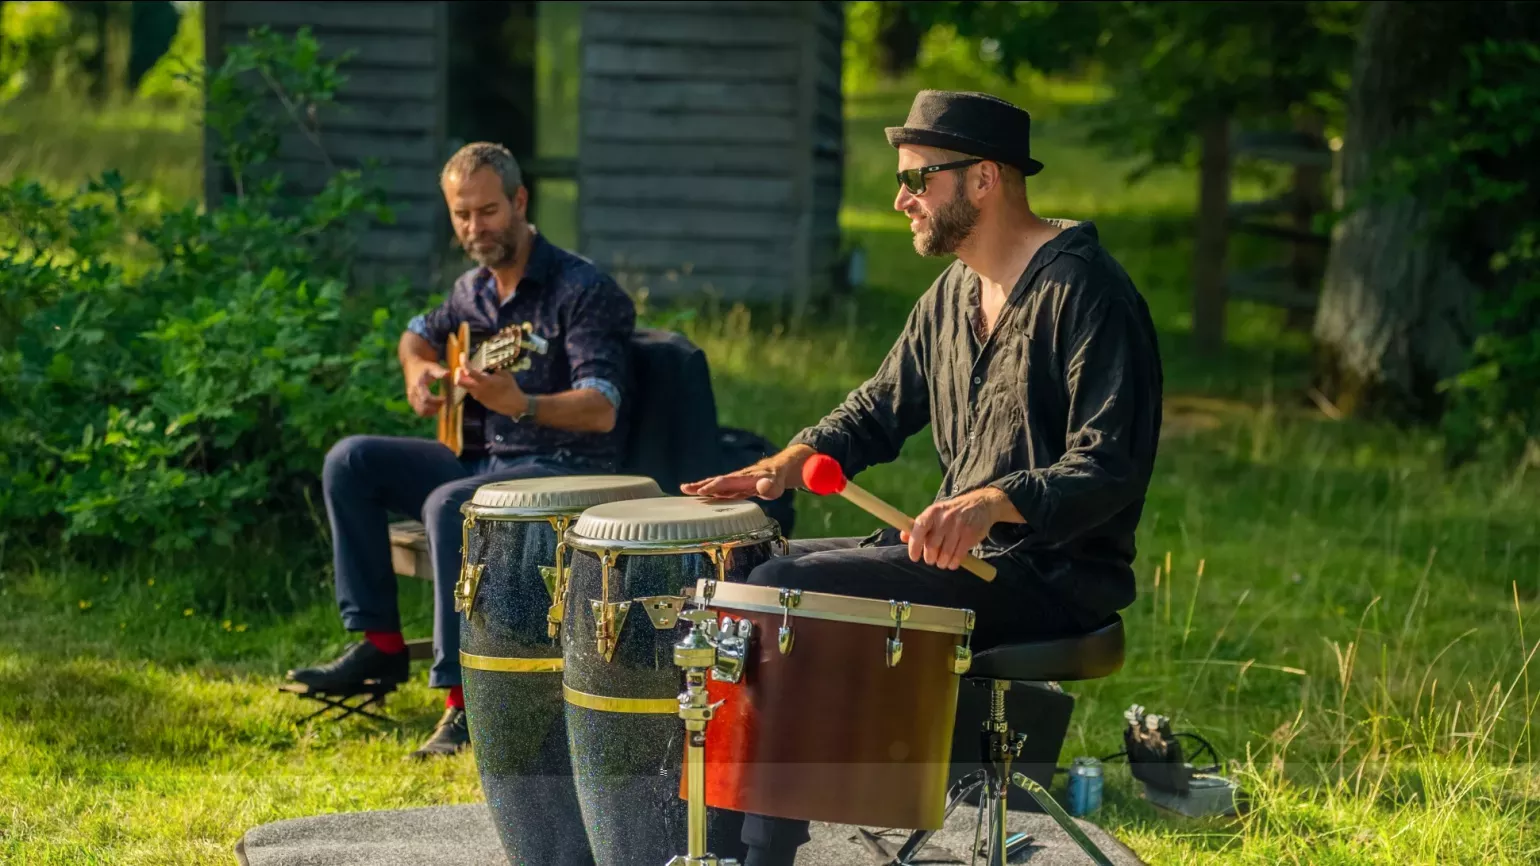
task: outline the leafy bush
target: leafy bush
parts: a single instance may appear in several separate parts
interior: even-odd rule
[[[278,123],[257,110],[265,89],[281,88],[291,106],[321,105],[331,100],[340,79],[336,62],[323,63],[308,31],[293,40],[259,30],[207,76],[209,130],[218,142],[217,158],[240,182],[238,194],[202,210],[194,204],[159,212],[144,206],[142,192],[111,171],[59,201],[25,178],[0,188],[0,400],[0,515],[12,537],[36,540],[51,532],[168,549],[231,544],[242,530],[305,514],[326,448],[366,419],[376,432],[406,432],[413,419],[405,409],[393,348],[412,306],[404,285],[350,291],[350,241],[370,219],[390,220],[389,210],[359,172],[338,172],[318,196],[285,197],[280,174],[261,170],[276,149]]]
[[[1399,149],[1378,189],[1415,194],[1430,207],[1434,221],[1429,230],[1457,240],[1474,282],[1483,288],[1476,306],[1478,328],[1467,369],[1440,386],[1450,398],[1442,421],[1452,463],[1485,451],[1540,467],[1540,303],[1540,161],[1540,132],[1533,109],[1540,101],[1540,47],[1530,41],[1491,41],[1466,48],[1464,68],[1448,96],[1432,105],[1429,125]]]

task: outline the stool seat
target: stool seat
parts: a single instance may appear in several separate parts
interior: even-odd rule
[[[1051,682],[1088,680],[1109,676],[1121,669],[1124,657],[1124,632],[1122,618],[1116,614],[1086,634],[1039,641],[1001,645],[976,653],[965,677],[975,679]]]

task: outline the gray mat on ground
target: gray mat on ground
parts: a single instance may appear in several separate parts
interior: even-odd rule
[[[508,866],[484,803],[400,810],[334,814],[281,821],[253,828],[237,843],[237,857],[244,866],[465,866]],[[876,866],[887,861],[878,853],[885,846],[889,859],[907,837],[907,832],[814,823],[811,842],[798,853],[797,866]],[[1047,866],[1078,866],[1092,862],[1050,817],[1042,814],[1011,812],[1009,830],[1030,833],[1034,840],[1011,858],[1011,862]],[[968,863],[968,853],[973,841],[976,811],[965,806],[957,811],[913,862],[930,866]],[[1142,860],[1100,828],[1083,820],[1077,822],[1117,866],[1142,866]]]

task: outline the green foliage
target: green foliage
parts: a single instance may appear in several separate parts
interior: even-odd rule
[[[1533,108],[1540,103],[1540,46],[1528,41],[1487,41],[1464,49],[1465,62],[1447,97],[1433,103],[1427,123],[1387,159],[1384,175],[1371,188],[1370,195],[1399,194],[1416,196],[1431,212],[1429,231],[1453,240],[1475,282],[1484,289],[1477,300],[1478,330],[1467,369],[1441,386],[1450,397],[1443,422],[1451,457],[1457,461],[1485,450],[1540,465],[1540,333],[1540,188],[1534,167],[1540,163],[1540,125]]]
[[[1200,130],[1210,119],[1227,118],[1255,129],[1287,128],[1298,111],[1314,110],[1331,122],[1342,113],[1360,4],[1319,2],[1183,3],[968,3],[912,3],[913,13],[929,26],[946,26],[978,45],[980,56],[1009,78],[1027,71],[1082,74],[1095,69],[1114,94],[1084,109],[1090,139],[1116,156],[1134,158],[1133,179],[1161,166],[1189,164],[1195,153]]]
[[[280,89],[291,106],[324,105],[340,81],[336,64],[318,61],[318,46],[307,32],[292,41],[259,31],[209,76],[209,127],[219,143],[218,159],[241,182],[238,195],[204,211],[191,204],[159,212],[144,205],[144,194],[111,171],[71,195],[55,199],[37,182],[20,178],[0,188],[0,221],[11,238],[0,255],[0,515],[15,536],[34,537],[47,530],[167,548],[230,544],[243,529],[301,514],[327,447],[364,418],[380,418],[385,430],[404,415],[391,349],[407,315],[403,286],[391,286],[371,294],[347,292],[351,239],[365,221],[390,217],[358,172],[340,172],[313,198],[287,198],[276,173],[257,174],[277,145],[276,123],[255,108],[261,87]]]
[[[47,90],[52,86],[57,62],[72,40],[69,13],[62,2],[9,2],[0,7],[0,104],[26,91]]]

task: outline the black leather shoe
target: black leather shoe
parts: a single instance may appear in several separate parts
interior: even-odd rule
[[[470,744],[465,710],[457,707],[451,707],[446,709],[433,734],[420,748],[410,754],[409,758],[419,760],[431,757],[454,755]]]
[[[359,689],[366,680],[378,680],[387,685],[397,685],[408,680],[410,675],[410,657],[406,650],[395,653],[384,653],[367,640],[355,644],[336,660],[316,667],[290,670],[287,675],[288,680],[305,685],[314,690],[345,692]]]

